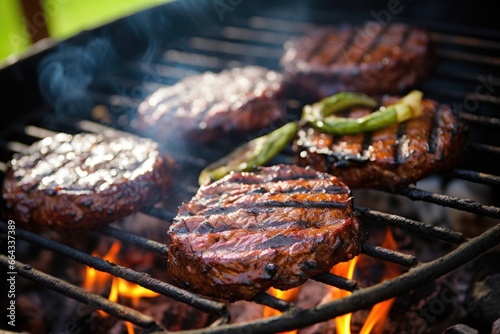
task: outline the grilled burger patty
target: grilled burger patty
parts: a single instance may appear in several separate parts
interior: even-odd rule
[[[386,189],[396,186],[413,183],[430,174],[452,167],[458,159],[466,139],[466,128],[456,112],[446,105],[439,104],[431,100],[422,100],[423,116],[376,131],[352,135],[337,136],[321,133],[311,128],[306,128],[299,131],[293,147],[296,154],[297,164],[304,166],[311,166],[318,170],[330,173],[337,176],[351,188],[375,188]],[[358,108],[350,111],[350,117],[359,117],[368,114],[370,110]],[[383,104],[387,105],[395,102],[396,98],[386,98]]]
[[[173,168],[173,161],[166,157],[161,157],[157,149],[157,144],[150,140],[132,136],[125,136],[94,134],[82,134],[72,135],[60,133],[35,143],[21,153],[15,155],[9,163],[3,185],[3,197],[5,204],[5,216],[34,230],[40,230],[46,228],[62,229],[85,228],[106,224],[134,213],[144,206],[151,205],[158,201],[169,185]]]
[[[360,225],[352,210],[352,200],[350,190],[334,176],[293,165],[278,165],[270,167],[260,167],[254,172],[234,172],[222,179],[200,189],[191,201],[182,205],[168,233],[168,268],[172,277],[184,287],[198,293],[218,299],[232,301],[242,299],[249,299],[273,286],[280,289],[288,289],[299,285],[311,277],[328,271],[336,263],[350,259],[359,252]]]
[[[374,22],[367,22],[358,26],[347,24],[318,28],[298,39],[292,39],[285,44],[285,53],[281,60],[287,85],[292,92],[300,97],[315,100],[328,96],[340,91],[355,91],[373,94],[397,93],[413,85],[418,81],[427,76],[432,66],[433,60],[429,34],[423,30],[400,23],[384,25]]]
[[[222,71],[218,74],[210,72],[187,78],[172,86],[161,88],[151,95],[138,107],[137,122],[138,129],[141,133],[161,141],[176,139],[180,136],[199,142],[206,142],[230,133],[247,132],[265,127],[284,117],[284,110],[281,105],[280,99],[282,94],[282,78],[281,74],[259,67],[249,66]]]

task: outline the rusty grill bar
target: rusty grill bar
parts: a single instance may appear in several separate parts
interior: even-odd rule
[[[353,292],[350,296],[306,310],[297,309],[294,304],[261,292],[253,301],[282,311],[284,315],[238,324],[228,324],[230,317],[225,304],[210,300],[130,269],[114,264],[17,227],[15,236],[99,270],[124,279],[219,317],[218,321],[208,328],[180,333],[238,333],[245,330],[255,333],[272,333],[306,326],[369,306],[417,287],[449,272],[494,246],[500,244],[500,224],[474,239],[468,239],[461,233],[404,217],[363,207],[355,207],[363,223],[375,222],[402,229],[418,235],[456,245],[456,249],[433,261],[421,264],[416,257],[370,244],[362,243],[362,254],[408,267],[409,271],[393,279],[362,289],[356,281],[328,273],[313,277],[316,281]],[[359,21],[359,17],[339,12],[313,12],[309,21],[295,21],[284,18],[268,17],[262,11],[250,17],[234,16],[219,30],[196,31],[193,36],[187,36],[183,41],[187,47],[167,50],[156,63],[128,62],[125,69],[116,73],[105,73],[104,80],[98,80],[87,90],[94,102],[105,105],[113,117],[122,114],[128,116],[144,95],[135,96],[130,92],[139,84],[149,91],[161,84],[171,84],[186,76],[209,70],[217,71],[227,67],[251,63],[276,69],[282,46],[289,37],[299,35],[312,26],[348,18]],[[482,104],[478,113],[461,111],[461,116],[472,128],[494,130],[500,128],[500,120],[491,109],[500,105],[500,98],[489,94],[472,94],[477,81],[477,72],[493,74],[496,81],[500,70],[500,58],[473,53],[467,48],[500,49],[500,35],[488,30],[463,29],[459,27],[415,20],[406,21],[429,28],[438,47],[438,54],[446,66],[437,69],[434,78],[419,87],[436,99],[452,103],[462,103],[471,96]],[[128,121],[113,121],[113,129],[101,124],[80,119],[72,121],[55,117],[51,108],[41,107],[24,116],[14,126],[0,133],[1,169],[5,170],[5,162],[12,153],[22,149],[36,140],[60,131],[72,132],[85,131],[91,132],[129,130]],[[69,284],[57,278],[17,263],[18,274],[97,309],[103,310],[123,320],[129,321],[149,331],[167,332],[160,325],[146,315]],[[422,201],[494,218],[500,218],[500,208],[471,200],[433,193],[413,187],[400,187],[391,192],[418,201]],[[168,251],[165,245],[114,227],[100,228],[97,233],[134,245],[164,257]],[[498,167],[486,168],[487,172],[466,166],[443,173],[448,177],[466,180],[496,187],[500,186],[500,177],[494,174]],[[468,144],[465,154],[500,154],[499,143],[474,141]],[[155,207],[148,207],[141,212],[165,221],[167,227],[174,217],[174,213]],[[206,157],[195,157],[175,151],[176,158],[192,166],[203,167],[208,163]],[[197,191],[193,185],[182,185],[178,190],[190,195]],[[220,148],[207,152],[207,156],[228,150],[231,146],[225,141]],[[0,262],[3,267],[7,267],[6,257],[1,255]],[[7,224],[1,221],[0,231],[7,232]],[[451,85],[449,89],[440,85],[444,80]],[[138,81],[137,73],[147,77]]]

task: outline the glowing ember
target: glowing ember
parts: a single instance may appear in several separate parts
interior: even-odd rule
[[[288,301],[294,301],[297,297],[300,290],[300,286],[295,288],[284,291],[273,288],[271,288],[266,292],[271,295],[280,299]],[[281,315],[279,314],[283,313],[279,311],[270,307],[265,306],[263,310],[263,318]],[[296,334],[297,330],[286,332],[281,333],[283,334]]]
[[[86,271],[85,280],[83,286],[86,290],[101,294],[111,279],[111,287],[108,298],[111,302],[118,302],[120,298],[128,298],[132,307],[137,307],[141,297],[157,297],[159,294],[148,289],[142,287],[138,285],[102,272],[98,272],[93,268],[88,267]],[[121,243],[117,241],[111,247],[107,254],[103,258],[103,259],[113,263],[117,263],[118,255],[121,247]],[[133,323],[125,322],[128,334],[135,334]],[[99,309],[98,312],[102,317],[108,317],[107,313]],[[93,253],[92,255],[96,256],[98,255]]]

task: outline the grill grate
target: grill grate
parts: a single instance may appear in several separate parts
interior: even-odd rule
[[[499,243],[500,237],[500,224],[482,235],[464,243],[460,247],[439,259],[417,266],[410,271],[395,278],[367,288],[360,289],[354,281],[329,274],[324,274],[314,279],[354,292],[351,296],[306,310],[296,310],[292,304],[263,293],[256,297],[254,301],[285,312],[282,316],[269,318],[242,324],[222,325],[207,329],[192,331],[182,331],[182,333],[235,333],[244,328],[250,328],[257,333],[271,333],[306,326],[366,307],[397,295],[428,282],[449,272]],[[47,249],[74,259],[89,266],[135,283],[159,293],[196,307],[204,311],[216,314],[225,320],[218,323],[223,324],[230,319],[224,304],[211,301],[129,269],[125,268],[24,230],[17,228],[16,235],[20,238]],[[52,289],[95,308],[103,310],[117,317],[150,330],[157,330],[162,327],[152,319],[139,312],[109,301],[103,297],[91,293],[16,261],[16,270],[19,275],[32,280],[48,288]],[[388,250],[378,247],[363,245],[363,252],[371,256],[373,251],[379,259]],[[7,269],[9,265],[7,256],[0,255],[0,264]],[[151,240],[139,241],[135,240],[135,244],[147,248]],[[0,230],[7,232],[7,224],[0,222]],[[396,262],[388,255],[385,260]],[[412,261],[409,265],[415,265]]]
[[[249,330],[253,333],[274,333],[301,327],[328,320],[334,317],[355,311],[398,295],[413,288],[420,286],[457,268],[465,262],[469,261],[479,254],[498,244],[500,236],[500,224],[489,231],[463,245],[439,259],[422,265],[398,277],[373,286],[356,291],[347,297],[323,304],[309,310],[294,310],[279,317],[274,317],[246,323],[245,326],[239,325],[223,325],[216,328],[210,328],[202,330],[185,331],[186,334],[209,333],[238,333],[244,329]]]
[[[160,49],[153,61],[123,59],[117,67],[98,75],[85,92],[85,97],[91,99],[90,105],[99,105],[110,113],[112,129],[104,125],[81,119],[89,117],[88,102],[74,101],[52,101],[57,109],[68,108],[76,120],[61,117],[47,106],[38,106],[16,121],[15,125],[0,131],[0,169],[6,170],[5,163],[13,153],[22,149],[36,140],[60,132],[135,130],[130,120],[139,101],[161,84],[172,84],[186,76],[209,70],[216,71],[229,67],[251,64],[277,69],[283,42],[290,37],[299,35],[316,24],[329,23],[342,20],[358,21],[367,18],[349,13],[309,10],[310,16],[300,20],[287,18],[291,13],[272,17],[262,8],[253,16],[229,15],[223,24],[199,31],[188,28],[173,43]],[[459,246],[448,254],[431,262],[421,263],[416,257],[365,243],[361,253],[410,268],[408,272],[388,281],[362,289],[356,281],[328,273],[313,277],[316,281],[354,292],[348,297],[305,310],[298,309],[294,304],[262,292],[253,301],[286,312],[280,316],[239,324],[227,324],[230,316],[224,304],[212,301],[130,269],[116,265],[20,228],[16,228],[16,237],[95,268],[218,316],[221,318],[209,328],[181,333],[238,333],[243,330],[255,333],[272,333],[306,326],[363,308],[400,294],[446,274],[492,247],[500,243],[500,224],[476,238],[468,240],[462,233],[364,207],[355,207],[364,223],[375,222],[407,230],[412,233]],[[471,139],[465,153],[467,160],[462,162],[460,168],[445,173],[446,177],[463,179],[496,187],[500,185],[498,162],[488,165],[474,163],[476,157],[500,153],[494,130],[500,128],[500,120],[494,112],[500,103],[500,98],[491,94],[475,94],[475,89],[480,83],[480,76],[491,76],[493,82],[499,82],[500,60],[494,53],[500,46],[500,35],[493,31],[481,29],[467,29],[457,26],[406,18],[405,21],[429,28],[437,45],[440,61],[433,78],[419,86],[430,97],[464,108],[471,99],[478,102],[479,107],[473,110],[461,110],[461,117],[471,125]],[[151,331],[166,332],[149,317],[19,263],[16,264],[18,274],[84,303]],[[500,208],[465,199],[432,193],[413,187],[400,187],[391,192],[418,201],[422,201],[500,219]],[[203,168],[209,160],[228,151],[235,143],[221,142],[202,151],[173,152],[174,157],[194,171]],[[164,244],[112,227],[105,227],[98,230],[100,234],[137,246],[164,257],[168,251]],[[174,213],[155,207],[143,209],[143,213],[163,220],[168,224],[174,217]],[[196,190],[196,185],[187,183],[176,187],[180,198],[189,198]],[[2,255],[0,261],[2,266],[7,267],[6,257]],[[0,230],[7,231],[7,224],[0,222]],[[292,115],[299,106],[290,106]]]
[[[15,270],[10,269],[19,275],[36,282],[44,287],[48,288],[93,307],[103,310],[110,314],[122,319],[133,323],[144,328],[151,328],[158,329],[162,327],[156,324],[154,319],[128,307],[112,302],[105,298],[95,294],[90,293],[81,288],[77,287],[62,280],[44,273],[20,262],[16,261],[14,266]],[[9,259],[4,255],[0,255],[0,263],[4,268],[9,268]]]

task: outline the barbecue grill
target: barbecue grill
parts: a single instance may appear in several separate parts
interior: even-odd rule
[[[359,3],[300,1],[270,4],[264,1],[179,1],[156,7],[76,36],[62,43],[45,42],[33,53],[0,70],[0,81],[4,84],[5,98],[17,113],[2,113],[3,128],[0,133],[0,168],[4,171],[11,156],[33,142],[56,132],[134,131],[133,116],[138,103],[158,86],[174,83],[186,76],[207,71],[219,71],[228,67],[251,64],[278,69],[283,44],[288,38],[301,34],[312,26],[347,21],[358,23],[368,19],[409,22],[429,29],[439,57],[433,77],[417,86],[431,98],[454,105],[469,124],[471,132],[463,158],[456,168],[443,174],[449,179],[462,179],[492,186],[495,192],[500,185],[499,164],[500,143],[495,132],[500,128],[498,87],[500,78],[500,31],[494,30],[494,11],[482,10],[476,1],[472,12],[457,5],[453,8],[427,1],[423,3],[400,2],[398,15],[391,13],[387,1],[365,2],[366,6],[358,8]],[[228,324],[230,315],[225,304],[213,301],[128,268],[116,265],[76,249],[17,227],[15,237],[137,284],[218,317],[217,321],[205,329],[186,331],[181,333],[271,333],[303,327],[361,309],[411,290],[450,272],[500,243],[500,223],[476,238],[469,239],[458,232],[367,207],[356,207],[361,219],[366,224],[376,222],[403,229],[418,235],[456,245],[453,251],[426,264],[414,256],[366,243],[362,244],[362,253],[409,268],[407,272],[395,278],[363,289],[356,281],[328,273],[317,276],[314,280],[353,292],[350,296],[308,309],[299,309],[294,304],[263,293],[255,298],[255,302],[283,311],[283,315],[237,324]],[[9,268],[7,255],[0,255],[1,266],[41,285],[152,332],[166,332],[154,319],[128,307],[118,304],[17,261],[14,271]],[[175,207],[195,193],[197,173],[210,162],[227,153],[234,145],[233,140],[222,139],[214,144],[200,148],[187,142],[181,149],[165,146],[185,168],[175,187],[178,197],[170,199],[169,211],[155,207],[145,208],[142,213],[162,219],[167,227],[173,218]],[[411,186],[392,189],[391,193],[496,219],[500,218],[500,207],[430,192]],[[97,232],[165,257],[167,250],[165,245],[114,227],[103,227]],[[286,105],[292,116],[300,108],[292,101]],[[284,152],[276,161],[291,161],[288,153]],[[0,228],[4,233],[8,230],[7,222],[1,221]]]

